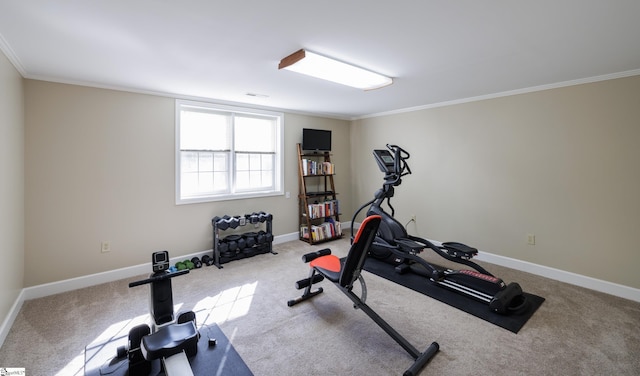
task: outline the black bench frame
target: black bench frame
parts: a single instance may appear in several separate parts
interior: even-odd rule
[[[404,349],[415,361],[402,375],[411,376],[417,375],[428,362],[439,350],[439,343],[433,342],[424,352],[420,352],[370,307],[365,303],[366,297],[366,286],[361,271],[369,249],[375,237],[381,219],[380,215],[373,215],[366,218],[362,223],[354,239],[348,256],[340,259],[331,253],[329,248],[303,255],[303,261],[310,264],[311,270],[308,278],[298,281],[295,286],[299,289],[305,289],[301,297],[288,301],[289,307],[311,298],[323,292],[322,287],[318,287],[316,291],[312,291],[313,284],[317,283],[326,278],[332,282],[353,302],[355,308],[363,311]],[[353,285],[357,279],[361,282],[362,291],[360,297],[353,292]]]

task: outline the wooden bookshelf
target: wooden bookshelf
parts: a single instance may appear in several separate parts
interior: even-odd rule
[[[306,153],[301,149],[301,144],[297,144],[299,172],[299,221],[300,239],[311,244],[315,244],[342,238],[342,232],[340,220],[340,205],[334,183],[335,167],[331,160],[331,152]]]

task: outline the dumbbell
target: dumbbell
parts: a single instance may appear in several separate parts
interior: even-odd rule
[[[219,230],[223,230],[223,231],[229,228],[230,226],[230,222],[231,218],[227,215],[226,215],[222,217],[217,217],[217,216],[212,219],[212,225],[216,225]]]
[[[263,222],[268,220],[272,220],[272,214],[267,213],[263,212],[261,212],[259,213],[260,217],[260,222]]]
[[[248,248],[253,247],[256,243],[256,241],[257,233],[253,232],[250,232],[243,234],[244,239],[245,237],[246,245]]]
[[[192,261],[187,259],[182,262],[186,268],[187,269],[191,270],[195,268],[195,266],[193,262]]]
[[[188,269],[187,265],[183,262],[185,261],[180,261],[175,264],[175,268],[179,271],[183,270]]]
[[[220,253],[227,252],[229,251],[229,244],[224,240],[220,242],[219,243],[217,248]]]
[[[239,217],[234,217],[230,219],[229,220],[229,226],[233,229],[237,228],[240,224],[240,220]]]
[[[230,235],[224,238],[225,241],[228,245],[228,250],[232,252],[237,250],[238,248],[238,240],[242,237],[238,235]]]
[[[197,257],[193,257],[191,260],[191,261],[196,269],[201,268],[203,264],[199,258]]]
[[[262,244],[266,242],[266,232],[261,230],[262,231],[259,231],[256,237],[256,240],[258,244]]]
[[[214,264],[214,258],[208,255],[204,255],[202,258],[202,263],[208,266],[210,266]]]
[[[262,244],[271,243],[273,240],[273,234],[269,232],[260,231],[258,234],[258,244]]]

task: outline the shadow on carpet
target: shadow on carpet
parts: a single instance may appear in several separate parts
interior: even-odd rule
[[[201,337],[198,342],[198,354],[189,360],[194,376],[216,375],[253,376],[253,374],[224,334],[216,324],[201,327],[199,330]],[[105,375],[122,376],[128,375],[128,364],[127,357],[116,359],[117,347],[125,345],[129,339],[125,336],[99,344],[87,346],[85,350],[85,376],[101,376]],[[152,370],[150,375],[158,376],[165,375],[161,368],[160,360],[154,360],[152,364]],[[209,337],[216,340],[216,345],[209,347],[208,342]]]
[[[428,296],[432,298],[468,313],[486,321],[515,333],[519,331],[532,316],[541,305],[545,299],[539,296],[524,292],[527,299],[525,306],[518,310],[504,315],[498,314],[491,311],[486,303],[481,302],[451,291],[436,285],[423,276],[412,273],[400,274],[396,272],[394,266],[376,259],[370,257],[366,259],[364,270]]]

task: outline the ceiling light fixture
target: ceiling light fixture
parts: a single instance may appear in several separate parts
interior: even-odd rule
[[[278,67],[280,69],[285,69],[318,78],[364,90],[370,90],[384,87],[394,82],[391,78],[351,65],[302,49],[282,59]]]

